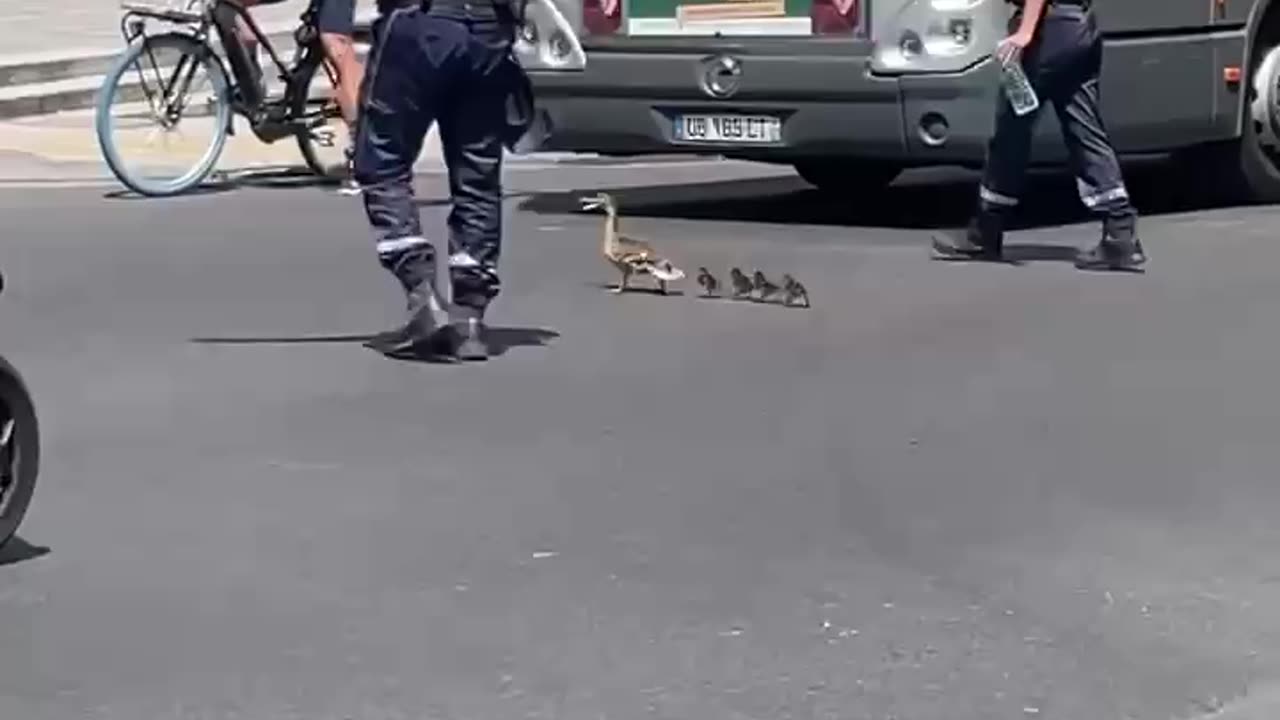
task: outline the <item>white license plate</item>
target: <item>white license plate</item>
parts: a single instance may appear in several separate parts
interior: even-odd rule
[[[731,115],[681,115],[676,117],[675,130],[676,139],[688,142],[723,143],[737,144],[776,143],[781,142],[781,121],[778,117]]]

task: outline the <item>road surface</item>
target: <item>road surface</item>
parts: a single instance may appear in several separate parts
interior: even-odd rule
[[[1280,418],[1277,208],[1201,208],[1156,197],[1164,188],[1134,180],[1144,196],[1143,238],[1152,260],[1145,276],[1077,273],[1065,259],[1097,231],[1050,194],[1071,185],[1047,181],[1035,191],[1026,226],[1010,239],[1021,266],[968,266],[927,261],[926,229],[962,219],[973,190],[965,179],[920,178],[868,201],[826,200],[780,171],[718,163],[557,167],[511,172],[504,293],[492,316],[506,351],[483,366],[447,367],[392,361],[361,347],[360,338],[390,326],[402,301],[375,258],[357,200],[286,182],[258,183],[159,202],[120,197],[113,186],[0,190],[3,353],[29,378],[44,424],[45,462],[31,515],[0,566],[0,717],[28,720],[526,718],[921,720],[1201,718],[1225,706],[1238,717],[1273,717],[1280,644]],[[690,281],[677,296],[608,294],[613,277],[598,253],[600,217],[572,212],[577,194],[601,189],[617,192],[627,231],[651,239],[688,270],[740,266],[805,280],[816,306],[807,310],[699,299]],[[440,228],[446,210],[439,176],[421,184],[426,227]]]

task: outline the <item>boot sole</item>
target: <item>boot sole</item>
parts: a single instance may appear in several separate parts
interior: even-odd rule
[[[1001,253],[984,250],[973,251],[961,250],[941,243],[935,238],[931,244],[932,258],[936,260],[963,262],[982,262],[1001,263],[1005,261]]]
[[[1144,257],[1140,259],[1123,261],[1111,260],[1078,260],[1074,263],[1076,268],[1083,271],[1122,272],[1140,274],[1145,272],[1144,266],[1148,260]]]

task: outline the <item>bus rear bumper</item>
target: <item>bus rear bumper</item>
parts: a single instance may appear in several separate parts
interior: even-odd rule
[[[995,72],[989,61],[959,74],[880,77],[868,73],[865,58],[822,56],[744,57],[741,85],[729,99],[712,99],[700,88],[698,70],[705,55],[609,53],[591,56],[586,73],[531,73],[540,108],[546,115],[552,129],[544,150],[608,154],[706,154],[776,162],[837,156],[892,161],[905,165],[980,164],[994,120]],[[782,119],[781,141],[774,143],[688,143],[676,137],[676,120],[684,113],[772,115]]]

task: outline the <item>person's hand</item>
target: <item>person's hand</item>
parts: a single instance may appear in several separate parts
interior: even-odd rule
[[[1029,33],[1019,31],[1001,41],[997,47],[995,54],[998,61],[1003,65],[1020,59],[1025,48],[1030,45],[1034,37]]]

